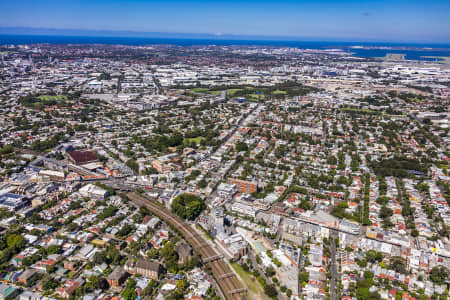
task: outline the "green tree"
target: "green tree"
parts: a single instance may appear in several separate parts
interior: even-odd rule
[[[129,159],[126,163],[126,165],[130,168],[135,172],[138,173],[139,171],[139,166],[137,162],[133,159]]]
[[[181,194],[174,199],[171,208],[174,213],[180,217],[185,219],[192,220],[196,218],[206,207],[204,201],[200,198],[196,196],[188,194]]]
[[[385,219],[391,217],[393,215],[393,211],[392,209],[385,206],[384,206],[380,209],[380,213],[379,214],[382,219]]]
[[[276,298],[278,295],[277,289],[276,288],[274,284],[267,284],[264,286],[264,290],[265,294],[272,298]]]
[[[49,275],[45,275],[41,281],[42,287],[45,291],[53,290],[57,288],[59,286],[59,282],[50,276]]]
[[[364,287],[360,287],[356,289],[356,296],[358,300],[364,300],[369,299],[370,293],[368,288]]]
[[[54,254],[58,254],[60,252],[61,248],[61,246],[57,245],[52,245],[48,247],[47,247],[46,251],[48,255]]]
[[[289,299],[292,295],[292,290],[291,289],[287,289],[286,291],[286,295]]]
[[[303,286],[306,282],[307,284],[309,280],[309,273],[307,272],[304,272],[300,273],[298,277],[300,282],[302,283]]]
[[[446,267],[442,266],[437,266],[433,267],[430,273],[430,280],[434,283],[438,285],[441,285],[447,282],[449,277],[449,272]]]
[[[135,300],[137,296],[136,289],[136,282],[133,278],[129,278],[126,285],[125,289],[122,291],[121,296],[126,300]]]
[[[236,151],[239,152],[244,151],[248,151],[248,145],[244,142],[240,141],[236,143]]]
[[[382,253],[378,252],[374,250],[368,250],[366,253],[366,258],[368,262],[373,263],[382,261],[383,257]]]
[[[26,241],[24,237],[19,234],[11,234],[7,236],[6,241],[7,246],[12,249],[19,250],[23,249],[26,243]]]
[[[124,224],[117,233],[116,235],[123,238],[129,235],[135,228],[134,226],[129,224]]]
[[[159,253],[158,249],[155,249],[153,248],[148,251],[147,252],[147,256],[152,259],[157,259],[159,257]]]
[[[399,273],[406,274],[407,271],[406,266],[407,266],[406,261],[404,258],[398,256],[394,256],[390,258],[390,263],[389,267],[393,270]]]
[[[92,260],[95,265],[99,265],[105,262],[106,262],[106,257],[104,253],[102,252],[96,252],[93,257],[93,260]]]
[[[114,265],[119,265],[121,260],[121,255],[119,251],[113,246],[110,246],[106,251],[105,256],[106,254],[107,262]]]
[[[266,267],[265,271],[264,271],[267,277],[271,277],[275,275],[275,271],[273,267],[271,266],[267,267]]]
[[[206,188],[208,184],[207,185],[207,181],[206,181],[203,179],[199,181],[197,185],[199,188]]]
[[[175,246],[174,242],[170,241],[169,241],[165,243],[164,247],[160,249],[160,255],[164,258],[165,268],[171,272],[176,273],[178,269],[179,265],[178,264],[178,255],[176,251],[175,250]]]

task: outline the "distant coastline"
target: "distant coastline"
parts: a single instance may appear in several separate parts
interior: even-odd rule
[[[159,45],[163,44],[181,46],[206,46],[210,45],[225,46],[255,46],[278,47],[289,47],[303,49],[341,49],[348,52],[351,55],[368,58],[377,58],[384,57],[388,54],[404,54],[406,60],[437,61],[436,57],[450,57],[450,45],[437,44],[397,43],[333,41],[302,41],[250,39],[234,39],[214,38],[188,38],[174,37],[170,38],[156,37],[112,36],[92,36],[58,35],[0,34],[0,45],[48,44],[94,44],[117,45],[139,46],[150,45]]]

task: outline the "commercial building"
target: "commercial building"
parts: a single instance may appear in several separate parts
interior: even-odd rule
[[[10,211],[16,211],[26,206],[30,203],[28,199],[26,197],[19,195],[11,193],[6,193],[2,195],[0,195],[0,207],[8,209]]]
[[[68,151],[67,153],[68,159],[77,165],[81,165],[99,161],[97,155],[94,153],[90,151],[80,151],[74,150],[72,151]]]
[[[65,179],[65,175],[64,172],[49,170],[41,170],[39,173],[40,176],[44,178],[48,178],[50,180],[58,181],[62,181]]]
[[[88,184],[80,189],[79,191],[82,196],[87,197],[93,198],[98,200],[102,200],[106,198],[108,195],[108,191],[105,190],[99,187],[92,184]]]
[[[222,196],[226,197],[229,196],[233,196],[237,191],[236,185],[232,184],[220,183],[218,187],[217,188],[217,193]]]
[[[254,218],[255,216],[256,218],[256,213],[258,212],[258,208],[245,204],[238,202],[236,202],[232,204],[231,209],[232,211],[241,215],[249,216]]]
[[[223,232],[218,234],[216,238],[222,245],[231,255],[233,260],[237,261],[238,260],[243,256],[247,254],[247,244],[243,237],[239,234],[229,235]]]

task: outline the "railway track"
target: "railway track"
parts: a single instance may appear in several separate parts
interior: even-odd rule
[[[134,192],[131,192],[126,195],[129,199],[139,206],[143,206],[176,229],[199,255],[202,258],[203,264],[211,268],[212,274],[224,297],[228,300],[238,300],[245,299],[248,291],[243,287],[235,275],[225,262],[222,255],[216,252],[216,250],[197,232],[187,223],[179,217],[174,215],[167,209],[150,200],[149,200]]]

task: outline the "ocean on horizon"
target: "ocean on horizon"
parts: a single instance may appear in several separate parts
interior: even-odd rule
[[[207,45],[230,46],[257,46],[280,47],[290,47],[302,49],[343,49],[356,56],[368,58],[384,57],[387,54],[405,54],[405,59],[412,60],[425,60],[432,61],[437,59],[422,57],[425,56],[432,56],[437,57],[446,56],[450,56],[450,45],[409,44],[370,42],[350,42],[328,41],[294,41],[272,40],[243,40],[235,39],[231,40],[216,38],[218,39],[203,39],[169,38],[133,37],[86,36],[52,35],[14,35],[0,34],[0,45],[9,45],[40,44],[44,43],[53,44],[95,44],[118,45],[133,45],[137,46],[162,44],[182,46],[198,46]],[[376,49],[350,48],[354,46],[398,47],[413,47],[418,49]]]

